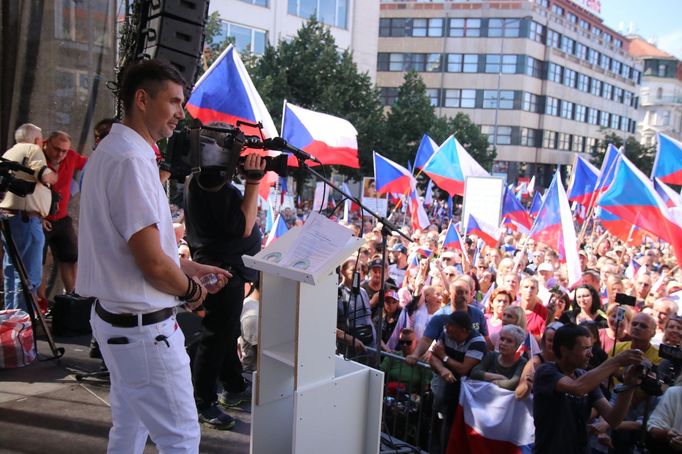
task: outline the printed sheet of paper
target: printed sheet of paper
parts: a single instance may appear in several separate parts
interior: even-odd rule
[[[351,239],[352,233],[349,229],[328,219],[316,212],[312,212],[303,226],[300,234],[282,261],[283,264],[296,269],[313,272],[329,260],[330,256],[334,255],[344,248]]]

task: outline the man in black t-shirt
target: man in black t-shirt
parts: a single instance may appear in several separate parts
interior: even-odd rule
[[[193,375],[195,395],[200,421],[215,428],[228,429],[234,425],[234,420],[219,409],[218,405],[230,408],[251,401],[250,390],[242,376],[242,366],[237,354],[237,343],[240,332],[240,318],[243,306],[245,282],[255,282],[258,276],[256,271],[245,267],[241,257],[258,253],[261,247],[261,234],[256,222],[259,181],[264,174],[265,161],[255,153],[246,157],[243,167],[246,177],[244,195],[230,182],[234,171],[220,168],[205,167],[186,181],[185,205],[187,236],[193,259],[197,262],[217,266],[230,271],[233,277],[224,288],[204,300],[205,315],[202,321],[203,331],[194,362]],[[202,131],[204,135],[221,143],[223,132]],[[223,391],[218,397],[216,387],[218,379],[222,384]],[[210,124],[210,126],[226,127],[226,124]]]
[[[640,381],[642,370],[639,366],[645,358],[640,350],[628,350],[608,360],[588,372],[584,371],[592,354],[592,342],[589,332],[583,327],[570,324],[560,328],[554,333],[553,350],[558,361],[545,363],[538,367],[534,379],[533,393],[534,397],[535,444],[534,453],[571,454],[589,452],[587,426],[593,407],[612,427],[616,427],[623,419],[630,405],[634,389]],[[628,368],[624,378],[625,385],[621,390],[615,403],[612,407],[602,394],[599,388],[600,383],[620,368],[634,365],[638,366]]]

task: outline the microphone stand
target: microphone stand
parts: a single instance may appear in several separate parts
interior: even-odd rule
[[[385,298],[385,274],[387,259],[387,236],[394,232],[411,242],[413,240],[406,235],[393,223],[384,217],[363,205],[359,199],[345,192],[331,181],[320,173],[305,163],[310,155],[287,143],[284,150],[293,153],[299,163],[299,167],[304,169],[336,191],[359,206],[382,224],[382,255],[381,284],[378,301],[376,306],[379,316],[376,320],[372,319],[374,324],[376,347],[376,363],[378,368],[380,363],[381,341],[383,318],[383,313]]]

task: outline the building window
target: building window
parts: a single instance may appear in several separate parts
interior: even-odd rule
[[[574,103],[567,101],[563,100],[562,102],[561,100],[561,117],[571,120],[573,117]]]
[[[552,4],[551,9],[552,12],[560,16],[563,16],[564,14],[564,9],[558,5],[556,4]]]
[[[548,8],[549,6],[549,0],[535,0],[535,4],[536,3],[541,6],[545,8]]]
[[[636,84],[640,84],[641,82],[640,78],[641,76],[641,72],[633,69],[632,72],[631,76],[631,80],[635,82]]]
[[[559,99],[551,97],[546,97],[545,110],[545,114],[547,115],[558,116],[559,114]]]
[[[583,105],[577,104],[576,103],[574,110],[574,120],[580,122],[584,122],[586,121],[586,117],[587,107]]]
[[[228,38],[233,38],[236,49],[240,52],[250,52],[257,55],[261,55],[265,52],[266,35],[265,31],[255,29],[235,24],[225,21],[221,21],[220,28],[214,39],[217,42],[222,42]]]
[[[426,54],[418,53],[414,53],[412,54],[407,54],[409,57],[409,63],[407,66],[408,71],[425,72]]]
[[[612,72],[617,75],[620,74],[621,70],[622,63],[616,59],[612,59],[611,66],[611,72]]]
[[[401,72],[407,70],[406,60],[405,58],[406,54],[409,58],[409,54],[395,53],[391,53],[389,61],[389,71],[399,71]]]
[[[288,13],[297,16],[307,19],[312,16],[325,24],[345,29],[347,28],[348,0],[288,0]]]
[[[613,93],[613,85],[612,85],[608,83],[603,83],[602,95],[604,99],[610,100],[612,99]]]
[[[444,107],[457,108],[461,107],[461,90],[457,89],[446,89],[444,92]]]
[[[587,55],[587,59],[589,63],[595,65],[598,63],[599,59],[599,52],[591,48],[588,48]]]
[[[576,85],[577,73],[578,72],[565,68],[563,76],[563,84],[574,89]]]
[[[593,108],[589,108],[588,111],[588,118],[587,122],[592,125],[596,125],[598,124],[599,112],[598,110]]]
[[[562,77],[563,67],[554,63],[549,63],[548,68],[548,72],[547,79],[554,82],[561,83],[562,81]]]
[[[571,139],[571,135],[567,133],[559,133],[558,136],[558,149],[564,151],[570,151]]]
[[[524,92],[523,97],[523,102],[522,109],[529,112],[538,113],[540,109],[539,99],[537,95],[528,92]]]
[[[609,126],[609,113],[604,111],[603,110],[600,114],[599,119],[599,125],[604,128],[608,128]]]
[[[569,12],[567,16],[569,22],[573,24],[577,23],[578,19],[576,15],[572,13]]]
[[[561,35],[555,31],[553,30],[548,30],[547,35],[547,41],[546,45],[551,47],[558,48],[560,47],[560,43]]]
[[[478,72],[478,66],[479,54],[465,54],[463,60],[463,72],[468,73],[474,73]]]
[[[614,91],[613,100],[617,102],[622,103],[623,101],[623,95],[624,91],[622,88],[618,87],[614,87]]]
[[[486,125],[481,128],[483,133],[488,136],[489,143],[496,145],[507,145],[511,144],[512,132],[512,126],[497,126],[497,138],[495,138],[495,127],[492,125]]]
[[[379,35],[382,37],[401,37],[405,36],[406,24],[407,19],[401,18],[381,18],[380,21]]]
[[[632,106],[633,102],[633,93],[628,91],[624,91],[623,98],[623,104],[625,104],[627,106]]]
[[[629,130],[628,129],[628,123],[629,119],[627,117],[623,116],[621,118],[620,130],[625,131]]]
[[[543,148],[554,149],[556,149],[557,132],[545,130],[543,136]]]
[[[575,152],[584,152],[585,141],[585,137],[583,136],[574,135],[573,137],[571,150]]]
[[[622,48],[623,46],[623,41],[620,39],[614,39],[614,46],[618,48]]]
[[[587,56],[587,46],[584,45],[580,43],[576,42],[575,47],[575,56],[581,60],[586,60]]]
[[[656,90],[656,99],[662,99],[663,90],[662,87],[658,87]]]
[[[430,88],[426,90],[426,91],[429,98],[430,102],[433,107],[439,107],[440,105],[440,93],[439,89],[435,88]]]
[[[595,95],[596,96],[601,96],[602,84],[600,80],[593,78],[591,80],[591,91],[590,89],[591,94]]]
[[[463,108],[472,108],[476,107],[476,90],[461,90],[460,106]]]
[[[447,72],[462,72],[463,54],[447,54]]]
[[[529,128],[521,128],[520,133],[520,145],[525,146],[533,147],[537,147],[538,142],[537,139],[538,135],[537,134],[537,130]]]
[[[612,40],[612,36],[609,34],[605,33],[603,34],[603,38],[605,42],[606,43],[610,43]]]
[[[452,18],[449,21],[449,37],[477,37],[481,36],[481,19],[476,19]]]
[[[571,39],[566,36],[562,36],[561,43],[561,48],[565,53],[570,54],[572,55],[574,52],[575,40]]]
[[[395,102],[398,96],[399,88],[395,87],[380,87],[380,93],[381,101],[384,106],[392,106]]]
[[[268,0],[240,0],[240,1],[256,5],[266,7],[268,6]]]
[[[610,69],[611,63],[611,58],[604,54],[601,54],[599,63],[600,67],[607,71]]]
[[[589,30],[590,26],[589,22],[583,19],[581,19],[580,18],[579,23],[580,28],[587,30]]]
[[[586,75],[579,73],[577,76],[577,81],[576,88],[581,91],[585,92],[589,92],[589,86],[590,78]]]
[[[526,60],[526,69],[525,73],[530,76],[538,78],[543,78],[543,72],[544,62],[541,61],[527,55]]]
[[[618,128],[620,124],[620,116],[616,114],[611,114],[610,119],[610,128],[613,129],[618,129]]]
[[[499,91],[499,106],[498,103],[498,91],[494,90],[484,90],[483,97],[483,108],[488,109],[493,109],[497,108],[502,109],[513,109],[514,99],[514,91],[508,90],[503,90]]]
[[[517,57],[516,55],[502,55],[488,54],[486,56],[486,60],[485,73],[499,73],[512,74],[516,73]]]
[[[620,73],[623,78],[628,78],[630,73],[630,68],[628,65],[624,64],[622,64],[621,71],[621,73]]]
[[[591,29],[592,34],[598,37],[601,35],[602,31],[596,26],[592,26],[592,31]]]
[[[537,42],[544,43],[545,41],[545,27],[537,22],[531,21],[529,25],[529,39]]]
[[[408,29],[411,24],[411,31],[410,36],[415,37],[443,37],[443,26],[444,22],[442,18],[431,18],[429,19],[414,19],[408,20]]]
[[[490,19],[488,26],[488,37],[520,37],[520,24],[523,19]]]

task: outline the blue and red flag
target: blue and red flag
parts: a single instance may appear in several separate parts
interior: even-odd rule
[[[268,245],[283,235],[289,230],[284,219],[281,214],[278,214],[273,226],[267,238],[266,242],[266,246]]]
[[[285,101],[282,120],[282,136],[289,144],[306,152],[317,158],[323,165],[340,165],[355,168],[359,168],[357,137],[357,131],[351,123],[344,119],[323,113],[317,112],[290,104]],[[298,167],[298,161],[291,155],[288,161],[289,166]],[[310,161],[308,165],[316,165]]]
[[[465,248],[463,247],[461,237],[455,225],[451,220],[447,228],[443,244],[443,249],[453,249],[458,250],[464,252]]]
[[[595,194],[597,198],[603,192],[609,189],[615,175],[615,170],[619,161],[622,156],[621,150],[617,149],[613,144],[609,143],[595,187]],[[593,199],[591,204],[595,203],[596,199]]]
[[[568,201],[576,202],[584,206],[589,206],[590,202],[594,197],[594,192],[599,176],[599,170],[582,157],[577,156],[573,171],[572,181],[568,193]]]
[[[682,185],[682,142],[674,139],[664,134],[657,133],[657,152],[651,176],[652,178],[658,178],[663,182],[667,184]]]
[[[447,192],[451,196],[464,194],[464,184],[467,176],[489,176],[488,172],[483,169],[454,137],[451,135],[438,149],[424,166],[423,170],[434,182],[438,187]]]
[[[513,194],[508,188],[505,188],[502,210],[502,217],[506,218],[507,220],[522,226],[529,230],[532,227],[533,221],[523,205]]]
[[[532,347],[531,344],[530,338],[530,334],[526,334],[524,342],[520,344],[515,353],[514,360],[514,361],[518,361],[526,352],[530,352]]]
[[[580,281],[582,274],[577,249],[577,242],[574,223],[567,196],[560,179],[558,168],[555,176],[545,196],[537,217],[529,234],[529,238],[548,246],[556,251],[562,263],[566,263],[568,274],[569,285],[573,285]]]
[[[422,138],[418,149],[416,154],[414,168],[421,170],[438,148],[438,146],[426,133]]]
[[[598,208],[597,215],[602,226],[610,233],[625,243],[630,244],[641,244],[644,242],[647,232],[635,226],[631,223],[602,208]]]
[[[534,194],[529,211],[529,215],[532,217],[536,217],[541,207],[543,202],[543,198],[541,193],[538,191]]]
[[[645,230],[671,244],[678,260],[682,260],[682,214],[678,208],[668,208],[661,198],[656,192],[650,180],[626,158],[623,157],[617,167],[612,185],[602,196],[599,202],[601,207],[636,226]]]
[[[500,233],[497,227],[488,225],[469,213],[466,228],[466,236],[475,235],[487,245],[491,247],[496,247],[499,240]]]
[[[235,125],[241,120],[251,123],[261,122],[263,126],[263,135],[267,138],[277,137],[277,131],[269,113],[251,80],[245,67],[234,47],[230,44],[197,82],[185,107],[192,117],[201,120],[204,124],[214,121],[220,121]],[[259,129],[246,126],[239,126],[247,134],[259,135]]]
[[[682,208],[682,196],[660,180],[660,179],[655,177],[653,180],[653,184],[656,191],[668,207],[677,207]]]
[[[393,193],[394,194],[409,194],[414,191],[416,184],[416,180],[408,170],[376,152],[373,152],[373,157],[375,178],[376,190],[377,194]]]

